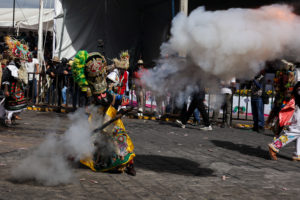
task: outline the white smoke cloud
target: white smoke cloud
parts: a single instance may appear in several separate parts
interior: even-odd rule
[[[204,7],[200,7],[187,16],[181,13],[174,18],[172,24],[170,40],[161,46],[161,59],[159,60],[156,68],[143,76],[143,81],[152,89],[163,93],[167,91],[185,90],[189,85],[193,85],[200,80],[203,86],[208,87],[217,86],[217,79],[222,80],[229,80],[233,77],[245,79],[250,79],[263,68],[266,61],[284,58],[292,58],[298,61],[300,60],[300,38],[298,34],[300,31],[300,17],[294,14],[292,8],[286,5],[277,5],[277,4],[254,9],[233,9],[218,11],[206,11]],[[186,62],[176,56],[181,52],[186,52]]]
[[[70,183],[72,179],[72,172],[64,155],[61,151],[62,149],[61,143],[54,135],[49,135],[43,143],[34,151],[30,155],[20,162],[20,164],[15,167],[12,172],[12,176],[14,180],[19,181],[27,181],[32,180],[45,185],[54,185],[61,184]]]
[[[58,135],[52,134],[48,136],[44,142],[18,165],[12,171],[12,177],[17,181],[24,181],[33,180],[45,185],[53,185],[69,183],[74,180],[74,176],[72,172],[72,168],[69,164],[68,159],[71,158],[76,161],[94,151],[93,141],[91,133],[91,127],[87,119],[87,117],[83,109],[80,109],[73,114],[69,116],[72,123],[68,130],[62,135]],[[103,119],[95,117],[98,127]]]

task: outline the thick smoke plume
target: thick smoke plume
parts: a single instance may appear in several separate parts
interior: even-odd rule
[[[300,17],[294,14],[292,8],[286,5],[277,5],[277,4],[254,9],[231,9],[224,11],[206,11],[203,6],[195,10],[188,16],[180,13],[173,19],[171,31],[171,37],[169,41],[161,45],[161,57],[156,67],[143,77],[144,82],[152,89],[162,93],[167,91],[172,92],[180,90],[184,92],[195,86],[200,80],[203,87],[217,86],[217,80],[229,80],[233,77],[244,79],[250,79],[263,68],[266,61],[284,58],[300,61],[300,38],[298,33],[300,32]],[[181,53],[186,54],[186,58],[179,58]]]
[[[67,131],[62,135],[50,134],[42,144],[27,157],[19,163],[20,164],[13,169],[12,174],[13,178],[18,181],[25,181],[32,180],[45,185],[53,185],[69,183],[75,179],[72,172],[72,168],[69,164],[68,159],[72,158],[76,161],[94,151],[93,140],[91,136],[91,127],[87,119],[87,116],[82,108],[73,114],[69,116],[72,123]],[[101,118],[96,118],[100,120],[96,124],[101,125]]]

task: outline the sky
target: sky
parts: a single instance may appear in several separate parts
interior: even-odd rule
[[[16,1],[16,7],[19,8],[38,8],[40,0],[16,0],[14,1]],[[12,8],[13,6],[13,2],[14,0],[6,0],[0,0],[0,8]],[[44,0],[44,7],[47,8],[53,8],[54,0]]]

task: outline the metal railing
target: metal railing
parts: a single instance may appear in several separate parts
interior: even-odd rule
[[[85,106],[87,102],[85,95],[74,81],[72,75],[59,75],[52,78],[45,74],[28,73],[29,83],[26,90],[26,95],[29,105],[44,105],[54,107],[59,107],[63,106],[67,108],[75,108]],[[176,106],[176,95],[171,93],[161,96],[155,95],[155,93],[149,90],[142,89],[142,94],[140,95],[141,91],[137,91],[133,88],[124,95],[122,105],[125,106],[141,107],[145,114],[152,115],[158,114],[159,115],[170,115],[179,116],[180,108]],[[250,112],[251,98],[248,92],[242,94],[239,92],[232,95],[231,102],[231,120],[252,120]],[[211,94],[207,93],[206,98],[207,111],[211,118],[213,110]],[[218,119],[224,120],[224,116],[222,108]],[[270,109],[274,99],[273,91],[270,100]],[[139,99],[139,98],[143,98],[143,102]],[[139,105],[141,101],[144,105]]]

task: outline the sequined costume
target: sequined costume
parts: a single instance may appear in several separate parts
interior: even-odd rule
[[[6,125],[11,125],[14,120],[15,116],[21,112],[21,111],[27,107],[27,104],[24,93],[24,85],[27,84],[28,80],[27,76],[27,72],[24,61],[27,61],[32,59],[31,53],[28,50],[27,44],[21,42],[11,37],[6,37],[5,40],[7,47],[8,45],[7,55],[11,61],[6,67],[3,71],[2,82],[2,89],[4,90],[5,98],[5,102],[4,106],[6,111],[6,117],[5,121]]]
[[[275,98],[272,110],[271,109],[270,115],[267,121],[267,124],[271,124],[272,128],[273,131],[276,137],[279,137],[279,133],[281,132],[282,128],[279,124],[278,121],[279,121],[278,116],[281,109],[291,100],[293,88],[296,83],[296,76],[295,65],[292,63],[282,60],[283,67],[281,67],[281,69],[276,72],[276,75],[274,81],[275,94]]]
[[[97,121],[98,118],[104,117],[103,124],[116,116],[117,112],[112,105],[114,98],[109,88],[109,85],[106,80],[107,78],[107,64],[105,58],[99,53],[89,53],[86,51],[79,51],[76,55],[72,67],[74,79],[86,94],[93,97],[93,103],[97,108],[97,113],[90,113],[90,122]],[[80,162],[94,171],[109,171],[113,170],[124,171],[128,170],[133,167],[133,159],[135,155],[133,151],[134,147],[132,142],[126,131],[120,118],[108,127],[101,131],[101,133],[97,133],[94,139],[95,152],[91,152],[91,154],[81,159]]]

